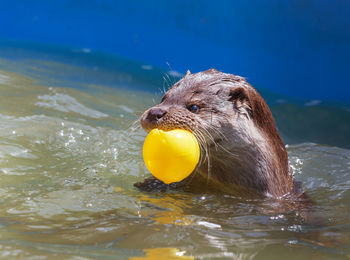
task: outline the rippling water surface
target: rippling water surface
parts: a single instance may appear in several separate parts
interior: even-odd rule
[[[294,169],[296,179],[302,181],[305,190],[315,203],[314,209],[317,216],[322,218],[322,226],[308,226],[293,212],[277,212],[271,209],[274,202],[267,199],[250,201],[221,194],[197,194],[174,191],[163,193],[144,193],[134,188],[133,183],[141,180],[149,175],[142,161],[141,149],[145,134],[135,122],[144,109],[152,105],[157,98],[153,91],[144,91],[152,83],[128,72],[124,65],[119,74],[117,69],[112,71],[88,64],[75,64],[40,53],[29,54],[23,50],[19,50],[12,56],[7,52],[0,52],[0,173],[0,256],[4,258],[47,259],[280,259],[348,259],[350,254],[350,151],[344,148],[307,142],[288,144],[291,164]],[[283,125],[283,117],[293,117],[294,112],[290,113],[282,109],[275,108],[279,125]],[[296,140],[301,136],[285,134],[285,140]],[[343,123],[348,120],[350,112],[343,109]],[[145,73],[152,70],[152,66],[140,64]],[[349,145],[344,141],[344,147]]]

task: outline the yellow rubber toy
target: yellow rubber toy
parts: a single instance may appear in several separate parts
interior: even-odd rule
[[[155,177],[167,184],[181,181],[191,174],[199,161],[200,153],[198,142],[194,135],[188,131],[180,129],[165,131],[157,129],[153,129],[148,135],[145,140],[143,148],[143,155],[144,161],[148,169],[152,174]]]

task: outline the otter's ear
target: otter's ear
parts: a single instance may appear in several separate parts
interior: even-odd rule
[[[249,114],[250,116],[251,114],[251,105],[249,100],[249,96],[248,92],[245,88],[241,87],[236,87],[231,89],[230,90],[229,97],[229,101],[231,101],[234,105],[234,106],[238,111],[243,113],[244,112]]]

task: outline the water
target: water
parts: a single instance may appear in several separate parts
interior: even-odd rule
[[[153,93],[164,86],[156,86],[161,74],[148,65],[124,62],[122,67],[107,65],[96,58],[91,60],[82,59],[78,62],[76,52],[61,53],[45,50],[41,52],[20,48],[3,48],[0,52],[0,174],[0,257],[5,258],[44,259],[264,259],[348,259],[350,254],[350,156],[348,135],[349,113],[345,105],[324,107],[318,106],[306,106],[275,98],[274,94],[264,93],[276,116],[279,127],[287,143],[291,164],[294,169],[296,179],[302,181],[304,189],[316,203],[315,210],[325,223],[321,226],[308,226],[292,212],[279,213],[272,209],[273,201],[266,199],[250,201],[221,194],[196,194],[177,191],[162,193],[144,193],[134,188],[133,183],[142,180],[149,175],[142,161],[141,149],[145,134],[134,122],[142,112],[160,97]],[[307,139],[308,129],[302,135],[295,131],[299,126],[289,127],[297,107],[299,113],[308,112],[312,118],[326,111],[333,122],[340,115],[339,124],[333,128],[345,133],[319,143],[336,144],[342,147],[308,142],[292,141]],[[316,136],[329,136],[327,129],[313,129]],[[148,71],[152,77],[147,78]],[[294,133],[285,130],[292,129]]]

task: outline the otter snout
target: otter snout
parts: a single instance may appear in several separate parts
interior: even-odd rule
[[[141,120],[141,124],[143,128],[147,131],[149,131],[157,127],[157,126],[161,120],[167,113],[168,112],[164,109],[159,107],[153,107],[149,109],[142,115]]]

